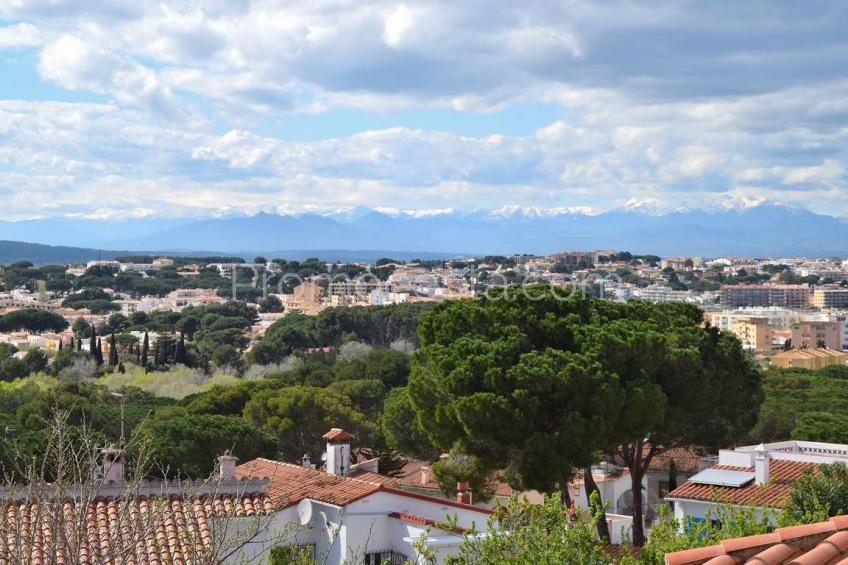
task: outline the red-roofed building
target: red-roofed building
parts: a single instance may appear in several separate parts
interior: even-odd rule
[[[727,504],[768,509],[773,509],[766,517],[774,518],[788,498],[793,482],[801,478],[807,470],[815,470],[821,463],[848,462],[848,445],[798,441],[788,441],[777,443],[745,446],[730,450],[720,450],[717,464],[694,475],[686,482],[668,494],[666,500],[674,503],[676,519],[683,521],[687,516],[705,520],[708,514],[715,514],[720,507]]]
[[[292,530],[295,525],[296,534],[287,536],[285,544],[309,547],[319,562],[331,564],[355,562],[368,564],[418,562],[418,553],[414,546],[425,534],[428,548],[435,552],[438,563],[443,563],[446,557],[455,552],[462,542],[462,531],[472,528],[485,531],[491,510],[442,498],[396,488],[395,479],[375,473],[369,463],[329,466],[333,450],[350,455],[346,431],[334,429],[323,437],[328,443],[328,471],[265,459],[257,459],[238,466],[234,471],[238,478],[266,479],[268,483],[266,494],[275,513],[275,526],[278,531]],[[437,527],[449,517],[456,517],[456,528],[444,529]],[[255,548],[266,552],[270,547]],[[271,535],[269,539],[281,538]]]

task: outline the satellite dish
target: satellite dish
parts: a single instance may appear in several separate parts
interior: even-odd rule
[[[305,526],[311,523],[312,519],[313,511],[313,506],[311,501],[307,499],[303,499],[297,506],[297,510],[301,525]]]
[[[328,457],[326,452],[323,452],[321,456],[321,460],[322,462],[326,462]]]

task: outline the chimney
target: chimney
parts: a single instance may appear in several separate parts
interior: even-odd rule
[[[106,447],[101,452],[103,459],[103,467],[102,471],[104,483],[119,483],[124,481],[124,454],[122,450],[112,447]]]
[[[327,441],[325,470],[328,474],[340,476],[347,476],[350,469],[350,441],[354,437],[340,428],[333,428],[321,437]]]
[[[311,469],[312,467],[310,456],[308,454],[304,454],[302,457],[302,465],[304,468]]]
[[[235,473],[235,469],[238,458],[231,455],[228,449],[223,455],[218,457],[218,478],[222,481],[231,481],[236,479]]]
[[[456,486],[457,492],[456,499],[458,503],[472,505],[472,495],[470,490],[470,486],[468,482],[458,482]]]
[[[760,485],[764,485],[769,482],[770,470],[770,455],[762,443],[755,448],[755,460],[754,464],[755,476],[755,484]]]

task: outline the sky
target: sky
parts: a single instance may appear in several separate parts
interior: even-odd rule
[[[374,0],[249,1],[0,0],[0,221],[64,215],[95,218],[204,217],[237,213],[327,211],[358,207],[420,211],[494,209],[512,206],[606,210],[647,202],[662,209],[775,201],[834,215],[848,215],[848,2],[807,0],[652,1],[618,0],[412,0],[400,3]]]

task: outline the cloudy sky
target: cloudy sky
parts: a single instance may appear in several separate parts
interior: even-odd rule
[[[0,0],[0,220],[72,214],[97,217],[206,215],[242,212],[324,210],[358,206],[412,210],[475,209],[508,206],[611,208],[652,199],[668,207],[770,199],[837,215],[848,213],[848,1],[730,1],[429,0],[398,2],[370,0],[248,1]]]

